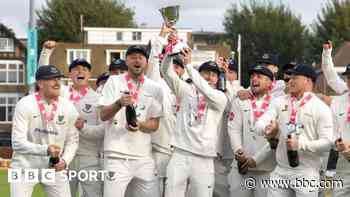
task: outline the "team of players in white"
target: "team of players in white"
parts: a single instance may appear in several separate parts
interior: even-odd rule
[[[68,67],[73,86],[60,86],[59,78],[61,74],[51,66],[41,66],[37,74],[37,92],[21,99],[16,107],[13,123],[12,140],[14,153],[11,168],[48,168],[49,156],[59,155],[60,161],[52,167],[56,169],[56,183],[42,183],[49,197],[59,197],[75,196],[79,188],[80,196],[100,197],[149,196],[183,197],[266,196],[280,197],[284,196],[313,197],[320,195],[317,188],[307,187],[296,187],[291,184],[289,188],[262,188],[258,183],[256,189],[248,189],[243,186],[244,180],[251,177],[258,181],[266,179],[286,179],[292,181],[298,178],[319,180],[325,156],[335,143],[335,139],[341,136],[343,141],[335,145],[340,151],[340,157],[337,168],[337,175],[344,180],[343,188],[334,188],[334,196],[348,196],[350,192],[350,162],[350,147],[346,140],[350,139],[350,126],[349,96],[347,92],[350,82],[345,83],[336,73],[333,67],[331,55],[331,45],[325,45],[322,57],[322,68],[330,86],[341,96],[333,97],[330,108],[312,92],[314,80],[312,71],[304,66],[297,66],[293,71],[289,82],[275,81],[273,70],[268,62],[250,69],[250,88],[246,90],[239,86],[236,77],[235,69],[224,62],[218,63],[226,71],[227,81],[225,94],[216,88],[219,75],[217,63],[207,61],[197,70],[191,64],[191,49],[184,49],[182,63],[173,63],[173,57],[165,54],[159,66],[159,56],[167,42],[166,36],[174,30],[164,26],[159,36],[151,40],[151,50],[149,56],[144,49],[138,46],[129,47],[126,55],[127,73],[109,77],[100,94],[96,93],[88,84],[91,72],[91,64],[78,58]],[[63,181],[61,170],[68,168],[72,170],[107,170],[109,179],[103,181]],[[36,183],[11,183],[11,197],[30,196]],[[137,126],[128,125],[125,116],[125,106],[134,104],[137,112]],[[45,42],[39,62],[40,65],[48,65],[50,55],[54,47],[54,42]],[[300,163],[298,167],[290,167],[287,156],[287,147],[297,147]],[[271,149],[268,139],[278,138],[279,142],[276,150]],[[287,139],[289,132],[297,132],[297,137]],[[242,164],[238,170],[238,162]]]

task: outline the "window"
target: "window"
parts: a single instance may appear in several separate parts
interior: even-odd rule
[[[142,37],[142,33],[140,32],[132,32],[132,40],[137,41],[135,40],[140,41]]]
[[[116,40],[118,41],[122,41],[123,39],[123,33],[121,32],[117,32],[116,35]]]
[[[24,84],[24,66],[22,62],[21,61],[13,60],[10,60],[6,61],[0,61],[0,84],[13,85],[20,85]]]
[[[67,49],[67,63],[68,65],[74,60],[79,58],[83,58],[89,62],[90,62],[90,49]]]
[[[107,49],[106,52],[106,64],[108,67],[110,63],[115,59],[125,59],[125,55],[126,51],[124,50],[119,50]]]
[[[0,96],[0,122],[11,122],[13,118],[15,106],[18,101],[22,95],[18,94],[10,93],[1,93]]]
[[[9,38],[0,38],[0,52],[14,52],[14,40]]]

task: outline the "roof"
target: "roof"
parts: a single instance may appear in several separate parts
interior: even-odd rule
[[[20,40],[16,38],[15,34],[12,29],[8,28],[8,27],[1,23],[0,24],[0,32],[4,32],[5,34],[8,38],[12,38],[14,40],[14,44],[22,49],[26,49],[26,48]]]
[[[224,32],[217,32],[203,31],[195,31],[191,34],[196,35],[226,35],[226,33]]]
[[[153,28],[149,27],[143,28],[123,28],[105,27],[84,27],[84,31],[124,31],[130,32],[135,31],[142,31],[147,32],[160,31],[160,28]],[[178,31],[187,32],[192,32],[192,29],[188,28],[177,28]]]
[[[337,49],[334,58],[333,56],[334,61],[334,65],[337,67],[343,67],[348,64],[350,63],[350,52],[349,54],[350,48],[350,43],[349,41],[345,41],[342,46]]]

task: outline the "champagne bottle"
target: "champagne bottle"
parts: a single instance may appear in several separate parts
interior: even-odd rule
[[[246,159],[244,161],[238,160],[237,161],[238,172],[243,175],[247,174],[248,170],[248,168],[242,168],[242,165],[245,163]],[[243,151],[240,151],[239,150],[238,155],[241,156],[243,155]]]
[[[270,148],[273,150],[277,149],[278,143],[279,143],[279,139],[277,138],[270,138],[269,140],[268,138],[269,145],[270,143]]]
[[[126,111],[125,109],[126,114],[126,118],[128,125],[130,125],[134,127],[138,126],[137,125],[137,117],[135,107],[133,105],[130,105],[126,106]]]
[[[225,71],[222,69],[220,69],[218,82],[217,83],[217,89],[223,92],[227,91],[226,90],[226,82]]]
[[[289,165],[292,167],[296,167],[299,166],[299,159],[298,152],[297,150],[293,150],[293,148],[289,148],[287,145],[287,153]],[[288,135],[288,139],[290,139],[293,137],[290,135]]]
[[[56,157],[50,156],[49,161],[49,165],[50,167],[54,167],[54,165],[56,165],[59,161],[59,157]]]
[[[337,164],[339,156],[339,152],[333,148],[332,148],[329,153],[329,155],[327,165],[327,171],[335,171],[336,169]]]

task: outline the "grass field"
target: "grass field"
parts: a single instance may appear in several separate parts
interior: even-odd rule
[[[9,184],[7,181],[7,170],[0,170],[0,196],[3,197],[10,197],[10,191]],[[32,197],[47,197],[46,193],[43,190],[42,186],[39,183],[34,189],[33,194],[32,192]],[[330,197],[332,196],[330,191],[327,191],[326,193],[326,197]],[[78,197],[79,194],[77,194],[77,197]]]
[[[10,197],[10,186],[7,180],[7,170],[0,170],[0,196],[3,197]],[[44,192],[41,186],[41,185],[38,184],[34,189],[33,194],[32,192],[32,197],[45,197],[47,196]]]

